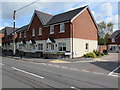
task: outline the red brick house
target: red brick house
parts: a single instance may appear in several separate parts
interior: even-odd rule
[[[109,41],[108,50],[111,52],[119,52],[120,50],[120,30],[116,30],[108,39]]]
[[[69,11],[59,14],[55,15],[51,15],[43,12],[37,11],[35,9],[35,11],[31,20],[30,24],[22,27],[19,29],[21,30],[17,30],[18,38],[17,36],[17,41],[16,45],[18,50],[21,50],[25,52],[31,52],[36,53],[34,52],[51,53],[56,53],[61,52],[67,54],[68,54],[72,57],[79,57],[88,52],[92,52],[92,51],[97,49],[98,41],[97,35],[98,31],[98,29],[94,19],[88,6],[84,6],[74,10]]]
[[[3,49],[8,49],[6,50],[12,49],[12,44],[13,38],[13,34],[12,34],[14,31],[13,27],[6,27],[2,29],[1,32],[3,35],[2,39],[1,37],[2,41],[2,45]],[[17,29],[17,28],[16,27],[16,29]]]

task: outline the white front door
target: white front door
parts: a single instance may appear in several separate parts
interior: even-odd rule
[[[51,43],[47,43],[46,48],[47,51],[50,52],[54,52],[54,44]]]

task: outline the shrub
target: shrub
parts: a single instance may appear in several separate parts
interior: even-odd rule
[[[94,52],[90,52],[83,55],[85,58],[96,58],[96,54]]]
[[[104,56],[106,54],[102,53],[101,52],[101,56]]]
[[[101,53],[99,51],[95,50],[92,51],[97,55],[95,56],[101,56]]]

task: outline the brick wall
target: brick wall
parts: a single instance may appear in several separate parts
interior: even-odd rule
[[[78,17],[74,19],[72,23],[73,23],[74,35],[73,37],[76,38],[78,38],[90,40],[97,40],[98,39],[97,36],[98,38],[97,33],[98,31],[96,26],[91,16],[89,11],[88,10],[87,8],[86,10],[81,13]]]

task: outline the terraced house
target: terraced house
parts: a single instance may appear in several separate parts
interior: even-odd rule
[[[88,52],[92,52],[92,51],[97,49],[98,42],[97,37],[97,35],[98,29],[94,19],[88,6],[83,6],[85,7],[81,7],[74,10],[69,11],[55,15],[51,15],[40,11],[35,10],[31,20],[29,24],[20,28],[16,31],[18,33],[18,37],[16,39],[17,43],[16,44],[16,49],[21,50],[28,53],[34,53],[38,52],[42,54],[47,53],[65,53],[65,55],[69,55],[71,57],[79,57]]]
[[[113,34],[109,36],[108,40],[109,40],[108,48],[109,52],[120,52],[120,30],[116,30]]]

